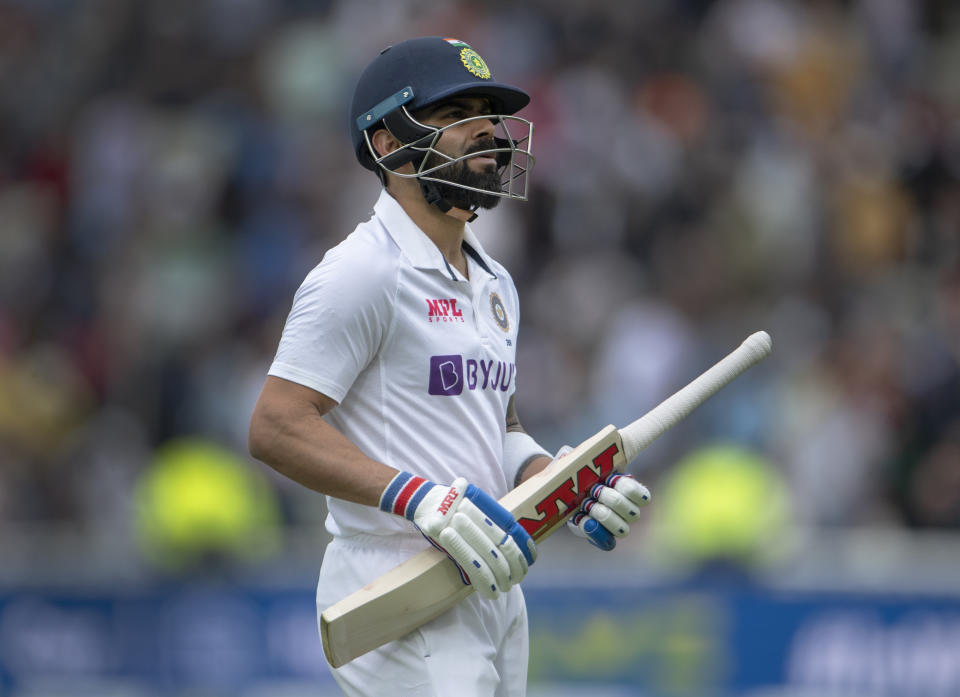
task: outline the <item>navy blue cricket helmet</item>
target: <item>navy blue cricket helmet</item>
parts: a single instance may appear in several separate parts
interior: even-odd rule
[[[529,103],[530,96],[519,88],[495,81],[489,68],[477,52],[464,42],[457,39],[435,36],[410,39],[384,49],[364,70],[355,88],[350,114],[350,128],[355,154],[365,168],[375,171],[381,168],[392,172],[408,162],[414,162],[416,173],[406,176],[425,181],[436,181],[431,175],[440,167],[424,168],[427,153],[435,153],[445,160],[441,166],[445,167],[464,159],[448,157],[433,148],[444,130],[418,122],[412,113],[454,96],[478,96],[488,99],[493,113],[481,118],[491,118],[499,128],[495,139],[497,147],[484,152],[495,156],[502,171],[505,197],[526,199],[526,175],[533,162],[530,147],[532,123],[513,115]],[[369,140],[370,133],[385,127],[405,146],[385,157],[378,157]],[[520,138],[510,133],[511,129],[525,132]]]

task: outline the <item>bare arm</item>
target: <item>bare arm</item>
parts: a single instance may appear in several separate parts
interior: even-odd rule
[[[296,383],[272,376],[268,376],[253,412],[249,432],[249,449],[252,456],[269,465],[285,476],[311,489],[340,499],[371,506],[378,505],[381,494],[398,470],[369,458],[355,445],[321,417],[338,404],[334,400],[321,393]]]
[[[513,484],[516,487],[531,476],[541,471],[551,462],[551,458],[543,456],[533,456],[527,460],[520,466]],[[519,420],[516,409],[515,400],[515,395],[510,397],[507,408],[506,421],[506,430],[509,432],[525,432]]]

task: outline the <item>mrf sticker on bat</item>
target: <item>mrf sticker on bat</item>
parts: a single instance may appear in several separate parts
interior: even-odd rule
[[[523,517],[518,519],[518,523],[536,540],[546,531],[552,528],[563,516],[577,508],[587,497],[591,488],[596,484],[606,479],[614,470],[614,457],[621,451],[615,442],[603,451],[548,493],[535,504],[534,509],[541,515],[536,518]],[[560,509],[559,503],[564,503],[565,508]]]

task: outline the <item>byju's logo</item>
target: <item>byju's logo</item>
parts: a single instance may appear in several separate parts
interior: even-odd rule
[[[461,355],[442,355],[430,357],[430,371],[428,391],[430,395],[452,396],[462,394],[464,382],[463,375],[463,360]]]
[[[428,311],[427,316],[428,322],[464,322],[462,310],[458,308],[456,299],[426,299],[427,307]]]
[[[465,387],[470,390],[508,391],[515,378],[515,364],[500,361],[468,359],[464,360],[461,355],[430,356],[430,367],[428,393],[432,395],[453,396],[462,394]]]

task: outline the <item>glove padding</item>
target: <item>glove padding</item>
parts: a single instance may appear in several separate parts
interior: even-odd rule
[[[628,474],[612,473],[601,483],[596,484],[592,487],[588,498],[584,500],[578,510],[567,523],[568,528],[576,535],[587,539],[595,546],[604,551],[611,551],[616,545],[616,538],[626,536],[629,532],[629,523],[637,519],[639,508],[649,503],[651,496],[648,489]],[[573,449],[565,445],[557,454],[555,460],[562,457]]]
[[[491,599],[520,582],[536,558],[536,546],[529,534],[519,525],[511,514],[483,490],[467,483],[465,478],[459,477],[448,487],[433,485],[409,516],[428,540],[443,551],[458,565],[465,583],[472,584],[481,595]]]

